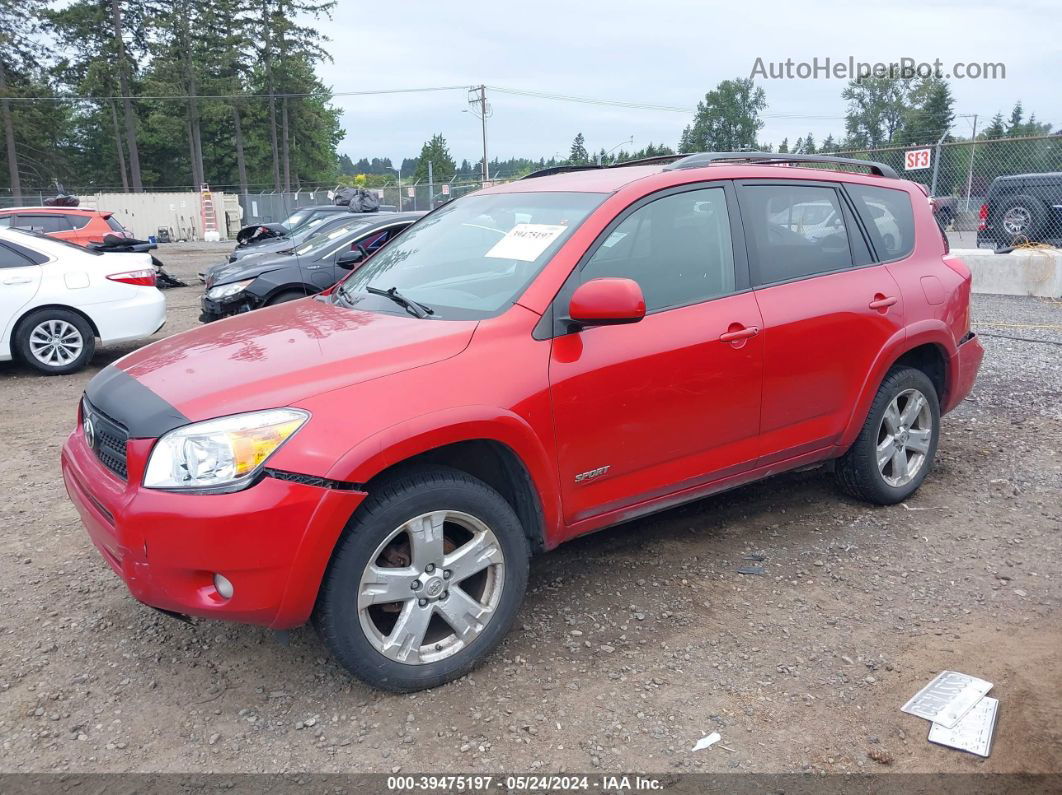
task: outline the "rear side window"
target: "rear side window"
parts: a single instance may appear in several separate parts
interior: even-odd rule
[[[736,288],[733,252],[725,194],[721,187],[713,187],[674,194],[657,199],[636,209],[611,232],[583,268],[581,281],[604,277],[623,277],[636,281],[642,289],[648,311],[688,305],[729,294]]]
[[[7,228],[11,226],[12,220],[11,216],[0,216],[0,228]]]
[[[64,215],[58,214],[43,214],[39,215],[19,214],[13,224],[16,228],[28,229],[46,234],[71,230],[71,226]]]
[[[840,198],[835,188],[804,185],[768,185],[743,185],[740,192],[742,216],[747,241],[754,263],[757,284],[763,285],[802,278],[849,268],[853,263],[847,228]]]
[[[90,219],[90,215],[79,215],[69,214],[65,216],[67,223],[69,223],[72,229],[77,230],[84,228],[88,223]]]
[[[5,243],[0,243],[0,269],[6,268],[23,267],[37,264]]]
[[[117,232],[125,232],[126,230],[119,221],[112,216],[107,216],[106,221],[110,229]]]
[[[895,260],[909,255],[914,249],[914,225],[913,210],[909,194],[905,191],[860,185],[848,184],[847,188],[870,236],[879,260]]]

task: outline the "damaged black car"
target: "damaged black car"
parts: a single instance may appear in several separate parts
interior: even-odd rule
[[[345,220],[311,236],[288,254],[263,255],[213,266],[204,273],[206,292],[201,300],[201,321],[206,322],[318,293],[330,287],[426,213],[420,212],[345,215]]]

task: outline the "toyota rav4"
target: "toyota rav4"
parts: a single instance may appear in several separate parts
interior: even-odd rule
[[[552,169],[451,202],[424,217],[335,287],[319,295],[231,318],[154,343],[105,368],[88,385],[61,461],[67,489],[99,551],[139,601],[170,613],[291,628],[312,619],[328,647],[349,671],[381,689],[412,690],[438,685],[466,673],[496,647],[514,622],[527,582],[530,555],[581,535],[795,468],[824,463],[846,492],[875,504],[893,504],[909,498],[931,471],[944,415],[969,393],[984,353],[970,329],[970,272],[950,254],[923,190],[880,164],[834,158],[756,153],[707,153],[617,167]],[[830,227],[806,222],[808,207],[822,208]]]

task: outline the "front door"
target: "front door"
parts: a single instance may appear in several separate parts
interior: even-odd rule
[[[636,506],[750,468],[756,458],[763,348],[758,329],[762,325],[754,296],[748,290],[743,248],[735,252],[732,239],[730,188],[714,183],[667,191],[636,203],[600,236],[558,297],[554,312],[566,312],[566,298],[577,285],[594,278],[622,277],[636,280],[645,294],[647,313],[642,321],[630,325],[583,328],[553,338],[549,371],[565,521],[567,526],[612,510]]]

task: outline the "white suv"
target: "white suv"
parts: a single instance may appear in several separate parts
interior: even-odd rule
[[[103,344],[147,338],[159,329],[165,321],[165,297],[155,286],[155,271],[149,255],[133,253],[100,253],[55,239],[12,229],[0,229],[0,362],[17,357],[45,374],[66,374],[82,369],[92,358],[97,336]]]

